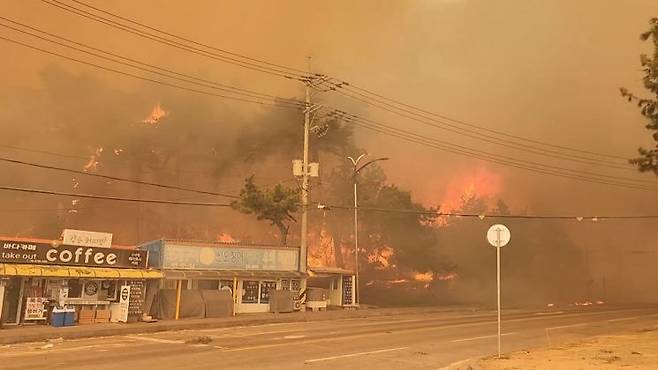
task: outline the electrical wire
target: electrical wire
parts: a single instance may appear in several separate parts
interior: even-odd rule
[[[280,77],[306,82],[310,77],[292,72],[288,71],[283,71],[247,61],[243,61],[230,57],[191,46],[144,31],[140,30],[136,28],[84,10],[57,0],[41,0],[47,4],[53,6],[74,14],[141,37],[182,50],[216,60],[252,70]]]
[[[111,68],[71,57],[51,51],[16,40],[0,36],[0,39],[5,41],[41,52],[86,65],[110,72],[161,85],[182,90],[220,98],[269,106],[290,109],[290,107],[274,103],[269,103],[261,101],[244,98],[213,93],[208,91],[200,90],[158,80],[137,75],[127,72]]]
[[[78,170],[59,167],[13,159],[0,157],[0,162],[4,162],[9,163],[45,169],[72,173],[92,177],[137,184],[150,186],[167,189],[184,191],[207,195],[219,196],[228,198],[239,199],[238,195],[215,192],[183,187],[174,185],[169,185],[150,182],[107,175],[82,171]]]
[[[539,148],[535,146],[528,145],[494,137],[471,130],[464,129],[457,126],[448,124],[435,120],[428,121],[427,117],[418,118],[418,115],[405,109],[404,112],[416,115],[414,116],[399,112],[384,105],[376,104],[343,91],[337,90],[339,94],[343,95],[408,119],[436,128],[489,143],[501,146],[508,149],[513,149],[544,156],[576,162],[617,169],[635,171],[634,167],[628,163],[623,165],[619,163],[610,161],[586,157],[578,155],[562,153],[554,150]]]
[[[441,217],[453,217],[476,218],[483,220],[487,218],[514,219],[528,219],[551,220],[574,220],[578,221],[589,220],[593,221],[610,220],[656,219],[658,219],[658,215],[615,215],[593,216],[557,215],[523,215],[501,214],[488,214],[484,213],[480,214],[470,213],[432,211],[426,211],[410,209],[372,207],[355,207],[359,211],[365,211],[391,213],[396,213],[420,215],[425,215]],[[315,210],[325,211],[334,209],[341,210],[355,210],[354,206],[328,205],[323,205],[323,208],[318,208]]]
[[[248,60],[267,65],[281,69],[285,69],[294,72],[298,72],[299,75],[307,75],[309,72],[295,68],[273,63],[260,59],[250,57],[206,44],[202,43],[167,32],[159,28],[153,27],[105,10],[99,8],[78,0],[71,0],[74,2],[86,7],[111,16],[159,33],[200,46],[237,57]]]
[[[337,83],[331,82],[329,76],[318,74],[310,75],[302,70],[272,63],[259,59],[253,58],[192,40],[134,20],[78,0],[71,1],[93,10],[133,24],[185,42],[200,46],[241,58],[271,66],[292,71],[300,72],[301,81],[309,83],[316,78],[322,77],[321,82],[330,84],[330,90],[340,91],[342,89],[351,91],[364,97],[397,109],[401,107],[409,108],[415,111],[411,111],[401,108],[405,111],[427,119],[427,117],[418,113],[419,112],[444,119],[476,129],[479,131],[467,130],[473,135],[480,135],[479,130],[502,136],[554,148],[591,155],[627,161],[625,157],[590,151],[553,144],[527,138],[503,132],[472,124],[418,108],[406,103],[386,97],[342,80]],[[104,20],[111,23],[113,27],[119,25],[128,27],[124,24],[118,23],[56,0],[41,0],[46,3],[55,6],[82,16],[97,17],[92,19],[98,21]],[[529,145],[498,138],[493,139],[505,142],[509,145],[519,146],[538,151],[543,151],[557,155],[564,155],[566,154],[535,147]],[[458,126],[440,122],[444,125],[451,126],[455,129],[465,130]],[[372,98],[372,96],[394,103],[398,106],[390,105],[384,101]],[[161,42],[169,39],[163,38],[155,41]],[[592,158],[580,158],[586,160],[597,160]],[[628,166],[623,169],[633,169]],[[133,31],[140,31],[131,27]]]
[[[0,185],[0,190],[39,194],[59,196],[78,198],[97,199],[115,201],[141,203],[158,204],[175,205],[194,206],[217,207],[231,207],[231,204],[227,203],[215,203],[193,202],[188,202],[154,199],[132,198],[125,197],[107,196],[91,194],[82,194],[47,190],[31,188],[16,187]]]
[[[10,26],[0,23],[0,26],[58,45],[119,64],[131,67],[140,70],[174,79],[180,81],[201,86],[245,96],[260,99],[267,99],[274,100],[281,104],[287,104],[289,103],[295,107],[300,107],[306,104],[299,100],[284,98],[251,90],[243,89],[182,73],[130,58],[79,42],[21,23],[5,17],[0,16],[1,20],[38,32],[60,40],[124,60],[132,63],[124,62],[102,55],[49,39],[45,37]]]
[[[356,86],[350,83],[343,81],[337,83],[327,82],[325,79],[325,84],[329,84],[333,87],[327,91],[335,91],[349,97],[383,109],[381,106],[375,105],[363,99],[367,99],[397,110],[415,115],[455,129],[460,130],[477,135],[482,135],[479,131],[484,131],[492,134],[497,135],[548,147],[595,156],[628,161],[628,158],[622,156],[580,149],[561,145],[554,144],[504,132],[477,125],[419,108],[411,105]],[[516,145],[539,150],[544,150],[549,153],[555,153],[555,151],[551,151],[512,141],[496,138],[496,139]],[[346,94],[340,91],[341,89],[351,92],[364,98],[358,99],[352,95]],[[457,125],[426,116],[428,115],[432,116],[455,123]],[[469,127],[478,131],[476,131],[465,129],[459,125]],[[376,99],[363,93],[366,93],[381,99]],[[401,109],[399,106],[406,107]]]
[[[658,188],[646,186],[635,183],[629,183],[621,181],[608,180],[590,176],[583,175],[574,170],[568,170],[577,173],[573,174],[544,168],[541,164],[535,166],[527,165],[514,161],[501,159],[494,155],[487,156],[472,150],[460,150],[450,146],[442,145],[417,135],[402,131],[402,133],[365,122],[353,120],[352,122],[357,125],[376,132],[401,139],[410,142],[456,154],[506,166],[559,177],[600,184],[611,185],[632,189],[643,190],[657,191]],[[594,174],[597,177],[602,175]]]
[[[645,183],[652,185],[658,185],[658,180],[647,180],[630,178],[611,175],[594,173],[585,171],[577,170],[531,161],[516,158],[479,150],[475,149],[469,147],[440,140],[439,139],[429,138],[407,131],[396,128],[392,126],[380,123],[376,121],[355,116],[355,120],[361,123],[365,123],[383,127],[388,130],[408,135],[413,135],[418,138],[425,139],[431,142],[438,143],[446,146],[463,150],[471,151],[475,153],[482,154],[494,158],[498,158],[530,165],[534,165],[556,170],[571,172],[591,176],[595,176],[625,181]]]

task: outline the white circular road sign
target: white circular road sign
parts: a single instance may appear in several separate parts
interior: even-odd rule
[[[495,247],[502,247],[508,244],[511,238],[511,233],[509,229],[505,225],[501,224],[495,224],[488,229],[487,234],[487,239],[490,244]]]

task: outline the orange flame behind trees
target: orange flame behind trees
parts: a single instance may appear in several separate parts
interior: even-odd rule
[[[151,125],[155,125],[159,124],[160,120],[163,118],[168,116],[169,112],[166,111],[161,107],[160,102],[153,107],[151,113],[141,122]]]

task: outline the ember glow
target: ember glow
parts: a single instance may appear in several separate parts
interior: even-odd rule
[[[221,233],[216,236],[217,241],[225,243],[236,243],[239,241],[237,240],[229,234],[225,233]]]
[[[102,155],[103,151],[103,147],[98,147],[90,157],[88,162],[83,166],[83,170],[86,172],[91,172],[96,170],[100,162],[99,163],[101,154]]]
[[[452,179],[447,186],[445,193],[440,204],[441,210],[446,212],[459,210],[462,206],[470,200],[477,198],[489,199],[499,194],[501,190],[501,186],[502,180],[500,176],[490,171],[484,167],[481,167],[472,172],[458,176]]]
[[[157,125],[161,119],[167,116],[168,116],[169,112],[166,111],[161,107],[160,102],[153,107],[151,113],[141,122],[152,125]]]
[[[383,246],[385,247],[374,249],[368,256],[368,262],[372,264],[377,264],[377,269],[383,270],[392,267],[390,260],[394,253],[394,249],[387,246]]]
[[[419,281],[430,282],[434,280],[434,275],[432,272],[428,272],[426,273],[417,273],[413,276],[415,280]]]

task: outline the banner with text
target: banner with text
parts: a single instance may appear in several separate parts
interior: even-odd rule
[[[166,243],[164,248],[162,268],[168,269],[191,269],[214,270],[247,270],[270,271],[295,271],[298,267],[298,250],[289,248],[266,248],[228,247],[208,247]]]

